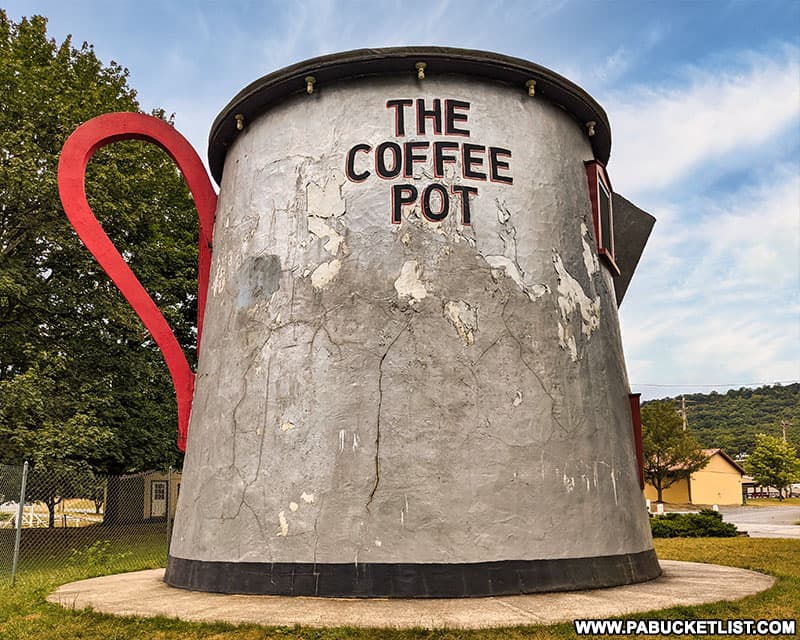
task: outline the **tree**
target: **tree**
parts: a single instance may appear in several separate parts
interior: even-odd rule
[[[704,467],[708,463],[708,459],[696,438],[688,431],[682,430],[682,419],[676,406],[671,401],[653,401],[642,406],[641,413],[644,468],[645,479],[656,488],[658,502],[663,502],[663,491],[681,479],[687,478],[693,473]]]
[[[721,448],[733,455],[751,453],[756,445],[756,434],[761,433],[783,436],[782,422],[787,424],[786,435],[788,441],[796,447],[800,447],[800,382],[786,385],[777,384],[755,388],[732,389],[723,394],[713,392],[709,394],[687,394],[685,398],[688,409],[688,421],[692,431],[705,448]]]
[[[55,525],[55,514],[57,506],[68,498],[81,497],[85,487],[89,485],[94,477],[87,463],[76,461],[48,461],[46,465],[42,464],[35,465],[30,473],[26,487],[26,501],[44,503],[48,510],[48,526],[52,529]]]
[[[800,480],[800,462],[793,447],[779,438],[761,433],[756,436],[756,447],[744,463],[748,472],[759,485],[766,487],[774,487],[778,489],[779,499],[783,499],[785,490],[794,482]]]
[[[37,16],[15,24],[0,10],[0,283],[0,442],[0,462],[18,464],[26,458],[39,466],[87,464],[95,472],[118,473],[179,464],[180,456],[175,444],[177,418],[171,380],[160,353],[140,321],[73,232],[60,204],[56,179],[58,156],[65,140],[79,124],[99,114],[115,111],[138,111],[135,91],[127,85],[128,71],[113,61],[107,67],[98,60],[89,44],[74,48],[69,37],[61,45],[46,37],[46,19]],[[90,205],[105,229],[169,321],[191,364],[195,358],[197,224],[194,206],[177,168],[165,153],[153,145],[126,141],[101,150],[90,161],[86,181]]]

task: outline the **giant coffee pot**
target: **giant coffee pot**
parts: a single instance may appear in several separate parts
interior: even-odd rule
[[[107,114],[80,127],[64,146],[59,175],[63,204],[79,234],[136,309],[164,352],[179,396],[179,444],[186,454],[165,580],[174,587],[229,593],[378,597],[464,597],[603,587],[649,580],[659,575],[642,494],[638,399],[629,392],[617,312],[654,220],[613,191],[605,166],[610,154],[610,130],[605,112],[588,94],[565,78],[530,62],[486,52],[427,47],[362,50],[316,58],[267,75],[242,90],[219,115],[210,130],[209,167],[220,188],[218,198],[196,153],[169,124],[142,114]],[[151,140],[175,158],[197,202],[200,217],[199,366],[195,376],[160,313],[101,229],[86,204],[82,177],[91,154],[103,144],[130,138]]]

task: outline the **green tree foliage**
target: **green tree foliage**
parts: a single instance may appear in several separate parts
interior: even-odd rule
[[[700,444],[691,432],[682,430],[682,420],[675,405],[669,401],[656,401],[644,405],[641,410],[642,434],[645,479],[657,489],[657,502],[663,502],[663,491],[681,479],[688,478],[691,474],[705,466],[709,462]]]
[[[731,457],[752,452],[756,444],[756,434],[763,433],[782,437],[781,421],[787,424],[787,440],[796,447],[800,447],[800,382],[786,385],[774,385],[751,389],[745,388],[729,391],[723,394],[715,392],[708,394],[689,394],[685,396],[689,427],[705,448],[723,448]]]
[[[767,487],[774,487],[778,489],[779,499],[783,500],[784,494],[789,485],[800,480],[800,461],[793,446],[779,438],[759,433],[756,437],[757,442],[756,446],[745,462],[745,466],[748,472],[759,485]]]
[[[27,458],[39,466],[65,468],[86,463],[95,472],[118,473],[177,464],[175,399],[168,371],[155,344],[127,303],[74,233],[64,213],[58,196],[56,172],[59,154],[66,138],[79,124],[101,113],[138,110],[135,93],[127,84],[128,71],[114,62],[103,66],[87,43],[76,49],[68,37],[61,45],[46,37],[46,19],[37,16],[14,24],[0,9],[0,295],[0,462],[16,464]],[[172,160],[154,145],[127,141],[100,150],[89,164],[86,180],[88,198],[93,211],[173,327],[191,365],[194,361],[196,302],[197,222],[193,203]]]

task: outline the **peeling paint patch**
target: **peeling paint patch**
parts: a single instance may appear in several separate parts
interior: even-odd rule
[[[285,537],[288,535],[288,523],[285,516],[285,511],[279,511],[279,519],[280,531],[278,535]]]
[[[346,432],[345,430],[340,430],[339,433],[339,452],[342,453],[344,449],[345,442]]]
[[[299,504],[293,501],[289,503],[289,507],[292,512],[296,512],[298,510],[299,506]]]
[[[615,474],[615,470],[612,466],[611,473],[611,478],[614,497],[615,505],[618,505],[618,497],[616,483]]]
[[[281,424],[280,428],[282,432],[286,432],[294,428],[295,428],[296,425],[290,421],[285,421]]]
[[[499,281],[499,275],[504,271],[507,276],[528,296],[531,301],[535,301],[551,291],[547,284],[535,283],[526,284],[523,279],[523,275],[517,266],[514,261],[503,255],[486,255],[485,259],[492,269],[491,275],[495,281]]]
[[[583,250],[583,260],[587,273],[590,277],[599,271],[600,268],[598,258],[589,241],[589,230],[585,223],[581,223],[581,230]]]
[[[569,351],[573,361],[578,361],[578,353],[576,341],[571,326],[571,319],[576,310],[580,313],[582,333],[588,338],[600,327],[600,297],[596,296],[594,300],[590,299],[586,294],[581,285],[566,269],[560,256],[554,249],[553,256],[554,268],[558,277],[558,305],[562,321],[558,322],[558,329],[559,343],[562,348]]]
[[[339,217],[345,213],[345,201],[340,190],[345,181],[344,175],[338,171],[334,171],[326,181],[321,185],[314,182],[309,182],[306,187],[307,214],[323,218]]]
[[[352,449],[354,453],[356,452],[360,444],[360,440],[357,434],[354,431],[353,436]]]
[[[337,254],[343,241],[343,237],[321,219],[314,216],[308,216],[308,228],[309,232],[321,239],[328,239],[324,245],[324,249],[333,255]]]
[[[560,322],[558,324],[558,330],[559,344],[561,348],[569,351],[572,361],[577,363],[578,355],[577,347],[574,335],[572,335],[571,329]]]
[[[226,273],[225,268],[220,264],[217,269],[212,286],[212,290],[215,295],[219,295],[225,289]]]
[[[376,547],[381,547],[382,545],[382,541],[379,539],[375,539],[374,543]]]
[[[505,256],[499,255],[489,255],[484,256],[486,260],[493,269],[505,271],[506,275],[512,279],[513,281],[519,288],[524,290],[522,275],[516,265],[510,259]]]
[[[523,401],[523,395],[522,391],[518,390],[515,395],[515,397],[512,403],[513,406],[516,407],[520,405]]]
[[[334,279],[338,273],[341,267],[341,260],[335,259],[329,262],[320,264],[311,274],[311,278],[312,286],[317,289],[322,289]]]
[[[308,504],[313,503],[315,498],[315,494],[313,493],[309,493],[303,492],[300,497],[302,501]]]
[[[562,316],[566,321],[575,310],[579,309],[582,320],[582,331],[587,337],[599,328],[600,302],[599,295],[593,301],[587,296],[579,282],[568,273],[560,256],[554,252],[553,262],[559,281],[558,289],[559,296],[558,303]]]
[[[443,306],[443,316],[449,320],[456,330],[463,343],[467,346],[474,345],[474,332],[477,331],[478,325],[477,308],[471,306],[462,300],[456,301],[448,301]]]
[[[269,300],[273,294],[280,288],[281,266],[280,258],[276,255],[269,254],[252,257],[245,260],[241,267],[238,276],[238,284],[237,309],[243,309],[247,308],[257,302]]]
[[[533,302],[545,295],[550,293],[550,289],[548,285],[539,283],[531,285],[526,285],[524,291]]]
[[[497,218],[501,225],[505,225],[511,217],[511,213],[504,204],[501,204],[498,200],[497,204],[496,209]]]
[[[403,265],[399,277],[395,280],[394,285],[400,299],[410,298],[411,303],[424,299],[427,295],[427,291],[420,279],[421,269],[416,260],[408,260]]]

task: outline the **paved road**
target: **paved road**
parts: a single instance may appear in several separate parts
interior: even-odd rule
[[[719,507],[725,521],[733,523],[742,531],[747,531],[751,537],[776,538],[793,538],[800,539],[800,525],[793,524],[800,521],[800,506],[787,506],[771,507],[747,506],[743,507]]]

